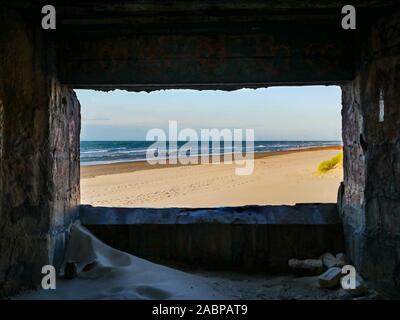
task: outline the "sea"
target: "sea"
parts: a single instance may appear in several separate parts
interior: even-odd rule
[[[150,151],[154,156],[159,158],[163,157],[168,158],[176,157],[181,147],[188,142],[184,141],[179,141],[170,145],[167,143],[163,146],[154,147],[154,142],[144,141],[81,141],[80,150],[80,158],[81,166],[87,166],[99,164],[106,164],[122,162],[142,161],[146,160],[146,152]],[[329,146],[343,145],[341,141],[254,141],[254,153],[263,152],[271,152],[291,150],[296,150]],[[199,154],[204,155],[233,153],[240,152],[244,153],[249,151],[248,145],[244,142],[240,146],[222,143],[218,146],[214,146],[210,143],[202,144],[200,141],[197,146],[190,151],[192,156]]]

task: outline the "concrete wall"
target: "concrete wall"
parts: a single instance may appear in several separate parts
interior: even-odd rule
[[[2,215],[2,209],[1,200],[3,192],[1,168],[2,168],[3,150],[3,118],[4,110],[2,101],[0,95],[0,218]]]
[[[342,209],[347,251],[363,276],[369,280],[371,284],[382,289],[400,293],[400,106],[400,16],[398,11],[375,23],[365,31],[361,39],[363,51],[356,79],[350,84],[343,86],[343,138],[345,149],[344,191]],[[384,122],[379,122],[379,98],[381,89],[384,96]]]
[[[0,98],[0,168],[1,166],[2,159],[3,141],[3,115],[4,113],[3,104]],[[1,193],[1,188],[0,190],[0,195]]]
[[[183,263],[213,269],[259,271],[273,273],[283,273],[288,271],[288,259],[293,258],[316,258],[326,252],[338,253],[343,251],[343,236],[342,227],[335,204],[305,204],[293,206],[254,206],[196,209],[171,208],[165,209],[125,208],[116,208],[81,206],[80,215],[82,223],[104,242],[114,247],[141,257],[155,261]]]
[[[3,106],[3,154],[0,171],[1,181],[0,242],[0,294],[7,294],[33,286],[40,282],[42,265],[51,264],[58,266],[61,262],[69,224],[76,214],[79,201],[79,156],[80,108],[74,92],[57,81],[52,47],[41,30],[27,18],[11,10],[5,10],[0,12],[0,23],[2,30],[0,37],[0,100]]]

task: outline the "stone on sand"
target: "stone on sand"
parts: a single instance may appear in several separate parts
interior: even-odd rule
[[[323,264],[326,269],[329,269],[333,267],[338,267],[342,268],[345,264],[346,266],[346,258],[344,253],[340,253],[336,254],[336,256],[330,253],[324,253],[321,257]]]
[[[300,276],[311,276],[320,275],[323,271],[323,267],[322,260],[320,259],[307,259],[303,260],[295,259],[291,259],[288,261],[288,265],[291,270],[295,275]]]
[[[336,256],[337,263],[336,266],[339,267],[344,267],[342,266],[346,265],[346,259],[347,261],[345,254],[343,253],[338,253]]]
[[[335,267],[331,267],[321,275],[318,278],[318,282],[320,287],[323,288],[334,288],[338,287],[340,283],[340,279],[342,275],[342,271],[341,268]]]
[[[338,262],[336,258],[333,254],[329,253],[324,253],[321,258],[324,266],[327,269],[331,269],[329,268],[335,267],[337,266],[337,262]]]

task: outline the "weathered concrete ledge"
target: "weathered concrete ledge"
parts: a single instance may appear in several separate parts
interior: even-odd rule
[[[293,206],[250,206],[194,209],[184,208],[151,209],[141,208],[114,208],[81,206],[80,213],[81,222],[103,241],[116,248],[153,261],[170,261],[184,263],[214,269],[229,269],[274,272],[286,272],[288,259],[295,257],[300,258],[314,258],[328,251],[335,253],[343,250],[343,237],[342,226],[338,214],[336,204],[300,204]]]
[[[336,204],[297,204],[293,206],[287,205],[246,206],[236,207],[204,208],[128,208],[106,207],[95,207],[88,205],[80,205],[80,219],[83,224],[92,225],[151,224],[312,224],[337,224],[340,220],[337,212],[337,208]]]

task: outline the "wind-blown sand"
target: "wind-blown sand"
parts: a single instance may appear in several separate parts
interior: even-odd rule
[[[68,280],[61,277],[57,278],[55,290],[44,290],[40,289],[12,297],[18,300],[43,300],[54,299],[58,300],[105,299],[121,300],[130,299],[154,299],[158,300],[171,299],[193,299],[198,300],[211,299],[307,299],[347,299],[351,298],[343,289],[335,290],[319,289],[317,277],[294,277],[290,275],[276,277],[259,274],[239,274],[224,272],[210,272],[198,270],[194,273],[185,272],[153,263],[118,250],[114,249],[103,243],[95,237],[77,221],[72,228],[70,241],[67,248],[66,261],[73,260],[78,264],[78,278]],[[89,271],[84,272],[82,267],[94,261],[98,261],[95,267]]]
[[[328,147],[298,151],[256,154],[254,170],[250,176],[241,176],[235,175],[236,164],[222,164],[176,165],[152,166],[144,162],[135,162],[93,166],[81,168],[81,203],[97,206],[132,207],[201,207],[234,206],[257,204],[287,204],[321,202],[336,202],[338,187],[343,178],[342,169],[336,169],[326,174],[322,175],[316,173],[319,163],[334,156],[340,151],[341,147]]]
[[[160,265],[148,261],[110,247],[99,240],[77,222],[72,228],[71,235],[67,250],[66,261],[73,260],[78,264],[78,277],[71,280],[57,278],[55,290],[38,290],[15,297],[15,299],[49,299],[66,300],[71,299],[75,300],[88,299],[143,299],[224,299],[223,295],[211,288],[211,281],[204,278]],[[95,260],[99,263],[91,270],[86,272],[82,272],[83,266]]]

